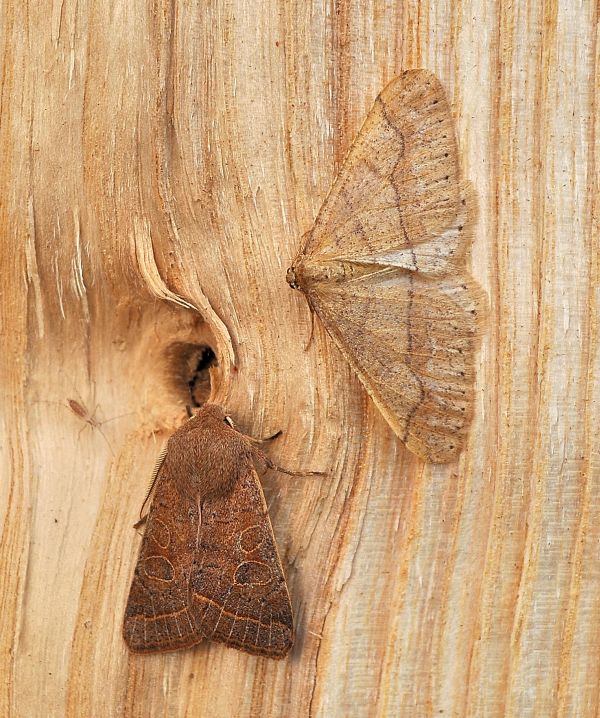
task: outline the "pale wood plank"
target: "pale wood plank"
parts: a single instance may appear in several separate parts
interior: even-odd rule
[[[2,441],[0,604],[3,614],[1,715],[20,716],[433,716],[592,716],[598,713],[600,563],[597,550],[600,509],[598,296],[598,10],[595,3],[381,0],[179,3],[65,1],[42,7],[7,0],[2,9],[1,235]],[[285,283],[285,269],[311,224],[375,95],[398,71],[423,66],[439,74],[453,103],[464,171],[479,193],[480,216],[471,269],[490,296],[489,320],[479,362],[477,413],[467,450],[453,467],[428,467],[407,453],[390,432],[319,325],[309,351],[303,351],[311,327],[307,306]],[[243,428],[257,436],[284,430],[269,451],[285,466],[331,472],[327,479],[294,479],[268,474],[264,482],[297,616],[298,642],[291,659],[281,663],[252,658],[216,645],[163,656],[130,656],[120,636],[122,615],[139,539],[132,528],[159,447],[180,419],[187,395],[167,354],[176,342],[211,343],[220,358],[212,386]],[[69,396],[87,405],[101,425],[109,443],[64,406]]]

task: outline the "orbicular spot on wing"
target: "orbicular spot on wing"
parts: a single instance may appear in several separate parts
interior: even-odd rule
[[[237,567],[234,578],[235,585],[267,585],[271,580],[271,571],[268,565],[260,562],[250,561],[242,563]]]
[[[144,572],[147,577],[156,580],[169,582],[173,580],[175,572],[172,563],[164,557],[160,556],[150,556],[145,558],[144,563]]]
[[[170,531],[166,524],[157,518],[151,518],[148,526],[146,532],[147,537],[156,543],[160,548],[164,549],[169,546],[171,539]]]
[[[243,530],[239,536],[239,543],[241,550],[245,553],[249,553],[260,547],[264,540],[265,534],[260,525],[254,525]]]

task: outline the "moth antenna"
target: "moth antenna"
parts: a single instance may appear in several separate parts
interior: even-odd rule
[[[137,530],[138,529],[144,525],[147,521],[148,514],[146,514],[139,520],[133,525],[133,528]]]
[[[198,518],[198,525],[196,537],[196,549],[200,551],[200,537],[202,526],[203,521],[202,520],[202,513],[204,505],[203,498],[199,497],[197,502]]]
[[[190,405],[186,405],[186,412],[188,416],[188,418],[192,419],[194,415],[192,409]]]
[[[161,451],[157,459],[153,472],[151,481],[148,489],[140,509],[139,515],[140,517],[133,527],[137,529],[144,524],[147,518],[147,514],[142,516],[145,507],[154,489],[158,476],[160,470],[164,462],[168,449],[168,445],[165,445]]]

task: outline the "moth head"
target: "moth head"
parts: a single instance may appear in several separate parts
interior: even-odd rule
[[[288,283],[292,289],[299,289],[299,285],[297,281],[296,272],[296,266],[294,263],[287,271],[286,279]]]
[[[233,427],[233,423],[231,419],[227,414],[226,410],[221,406],[217,404],[206,402],[201,408],[196,415],[206,418],[210,417],[220,422],[224,422]]]
[[[292,289],[297,289],[303,291],[303,287],[305,275],[305,262],[306,256],[303,249],[301,250],[293,261],[292,265],[288,268],[286,278],[287,282]],[[304,235],[302,239],[302,245],[305,246],[309,239],[312,230]]]
[[[222,422],[228,425],[231,429],[236,429],[235,425],[231,417],[227,413],[226,409],[217,404],[211,403],[205,403],[197,414],[205,419],[210,418],[218,422]]]

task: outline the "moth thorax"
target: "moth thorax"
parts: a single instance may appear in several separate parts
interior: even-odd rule
[[[336,260],[327,262],[315,262],[307,263],[297,268],[296,273],[300,285],[320,283],[329,283],[344,282],[362,273],[360,265],[350,262]]]

